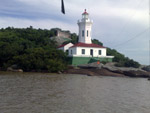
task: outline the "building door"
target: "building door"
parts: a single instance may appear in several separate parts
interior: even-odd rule
[[[93,58],[93,49],[90,50],[90,54]]]

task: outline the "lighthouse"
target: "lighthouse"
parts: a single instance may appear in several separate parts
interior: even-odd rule
[[[77,23],[79,27],[79,38],[78,42],[90,44],[92,43],[91,40],[91,33],[93,21],[91,19],[90,21],[89,15],[86,10],[86,8],[82,15],[82,19],[77,21],[79,22]]]
[[[66,45],[62,45],[57,49],[60,49],[64,51],[68,51],[68,63],[69,61],[71,65],[78,66],[78,65],[91,63],[99,61],[102,62],[112,62],[112,58],[113,60],[114,56],[107,56],[107,48],[101,45],[96,44],[92,43],[91,38],[92,26],[93,22],[89,17],[89,13],[87,13],[86,8],[85,10],[82,14],[82,18],[79,20],[77,22],[79,29],[79,36],[78,43],[72,44],[73,43],[64,44]]]

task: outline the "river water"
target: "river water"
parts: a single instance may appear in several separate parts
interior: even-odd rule
[[[72,75],[62,75],[42,73],[16,73],[0,72],[0,113],[150,113],[150,83],[147,79],[141,78],[136,78],[114,77],[100,77],[96,76]]]

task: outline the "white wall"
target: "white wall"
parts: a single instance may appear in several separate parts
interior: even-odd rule
[[[65,52],[71,47],[74,45],[71,43],[69,43],[63,47],[57,49],[63,50]]]
[[[72,47],[74,48],[70,48],[69,51],[69,56],[75,56],[88,57],[92,57],[92,55],[90,55],[90,50],[93,49],[93,57],[106,57],[106,48],[96,48],[82,47]],[[85,49],[85,54],[82,54],[82,49]],[[101,55],[99,55],[99,50],[101,50]],[[72,49],[72,53],[71,55],[71,51]]]
[[[86,43],[91,43],[91,39],[92,25],[93,21],[89,20],[91,19],[84,20],[86,19],[83,19],[78,21],[79,31],[79,42]],[[82,35],[82,30],[84,30],[84,38]],[[88,37],[87,34],[87,30],[88,32]]]
[[[75,48],[69,48],[69,56],[73,56],[76,55],[77,49]],[[72,51],[72,52],[71,53],[71,51]]]

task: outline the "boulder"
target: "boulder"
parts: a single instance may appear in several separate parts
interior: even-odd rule
[[[62,74],[62,72],[60,71],[56,72],[59,74]]]
[[[13,68],[12,67],[8,67],[7,70],[8,71],[13,71]]]
[[[139,71],[135,71],[131,70],[130,71],[126,71],[122,72],[124,73],[124,75],[131,77],[140,77],[149,78],[150,77],[150,73],[138,70]]]
[[[23,70],[21,69],[13,69],[12,67],[8,67],[7,70],[7,71],[18,72],[23,72]]]
[[[150,73],[145,71],[145,70],[139,68],[125,67],[117,67],[113,65],[104,65],[102,68],[107,70],[113,72],[113,73],[122,74],[126,76],[133,77],[150,77]]]
[[[120,73],[116,73],[103,68],[101,69],[92,69],[88,70],[95,73],[95,75],[102,76],[107,76],[120,77],[124,77],[124,75]]]
[[[17,69],[16,72],[23,72],[23,70],[21,69]]]
[[[18,69],[18,66],[15,64],[10,67],[13,69]]]

